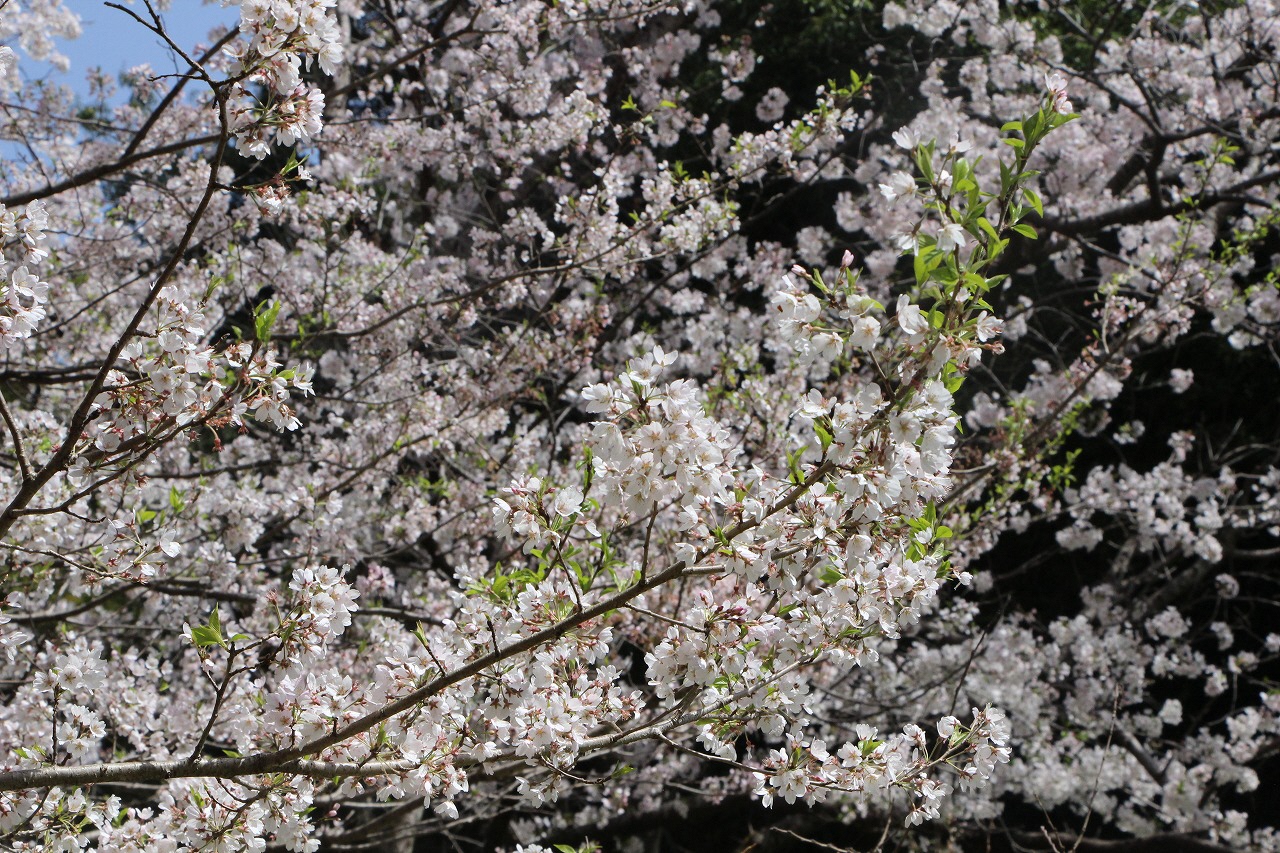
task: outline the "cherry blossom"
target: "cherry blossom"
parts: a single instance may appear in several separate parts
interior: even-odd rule
[[[163,3],[115,9],[171,57],[92,73],[87,96],[30,69],[76,51],[77,16],[56,2],[0,7],[0,130],[9,148],[0,177],[0,579],[0,846],[17,850],[324,850],[460,841],[531,851],[662,846],[656,835],[716,827],[724,849],[746,849],[778,826],[844,846],[1076,848],[1189,838],[1209,848],[1275,850],[1276,660],[1273,563],[1280,530],[1280,457],[1275,446],[1277,109],[1271,4],[1120,4],[1102,21],[1067,3],[903,2],[812,7],[647,0],[431,4],[242,0],[237,25],[194,46],[172,40]]]

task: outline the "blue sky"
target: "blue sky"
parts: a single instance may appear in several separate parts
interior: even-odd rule
[[[56,73],[47,65],[20,54],[20,67],[25,74],[36,77],[48,74],[70,85],[77,93],[86,94],[85,72],[96,65],[113,76],[124,69],[148,61],[157,72],[165,73],[176,69],[169,52],[160,40],[123,12],[107,7],[99,0],[63,0],[63,4],[81,17],[83,32],[77,40],[58,43],[58,50],[69,58],[71,66],[65,77]],[[207,4],[197,0],[172,0],[169,9],[160,14],[173,39],[187,49],[199,42],[207,42],[208,32],[217,25],[235,26],[239,19],[238,7],[224,8],[217,2]],[[147,14],[141,0],[126,1],[123,5],[129,5],[145,18]]]

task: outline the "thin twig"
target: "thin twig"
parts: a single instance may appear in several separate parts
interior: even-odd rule
[[[2,391],[0,391],[0,414],[9,431],[14,447],[14,452],[18,462],[22,483],[27,483],[32,477],[32,471],[26,455],[21,436],[16,423],[11,414]]]

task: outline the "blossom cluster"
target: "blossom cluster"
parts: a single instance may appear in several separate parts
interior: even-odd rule
[[[43,202],[38,200],[27,204],[23,210],[8,209],[0,203],[0,345],[7,350],[18,346],[35,331],[46,312],[44,307],[48,301],[48,283],[42,280],[30,269],[49,256],[49,251],[45,244],[48,219]]]
[[[790,804],[801,798],[811,804],[823,801],[831,790],[863,791],[900,786],[911,792],[911,807],[905,819],[910,826],[939,817],[942,801],[950,791],[949,786],[926,775],[929,768],[946,763],[959,769],[962,788],[981,787],[991,776],[997,764],[1010,761],[1009,726],[1002,712],[989,706],[983,709],[974,708],[972,725],[964,726],[953,716],[946,716],[937,723],[939,741],[931,748],[925,731],[915,725],[906,726],[901,733],[878,738],[876,728],[863,724],[856,726],[857,740],[843,744],[832,754],[823,741],[799,742],[790,737],[787,748],[772,750],[764,762],[757,792],[768,802],[778,796]]]
[[[279,430],[296,430],[301,424],[290,405],[291,393],[311,393],[312,368],[285,369],[268,348],[245,341],[218,349],[206,343],[206,320],[202,304],[192,308],[174,287],[160,290],[150,322],[120,352],[120,366],[110,371],[92,407],[93,425],[78,443],[79,451],[65,474],[68,482],[76,490],[85,489],[96,479],[130,472],[133,459],[170,435],[195,427],[215,429],[231,424],[243,429],[246,414]]]
[[[333,75],[343,58],[343,46],[339,37],[339,24],[332,12],[337,0],[240,0],[240,39],[224,50],[233,61],[230,117],[238,148],[248,156],[261,159],[269,154],[273,145],[290,146],[311,141],[321,131],[324,96],[318,86],[302,82],[301,72],[315,62],[323,74]],[[256,97],[249,84],[263,85],[264,95]]]
[[[1065,844],[1179,833],[1239,849],[1280,850],[1273,816],[1279,635],[1270,628],[1280,507],[1275,430],[1277,133],[1273,2],[1116,4],[1115,26],[1045,4],[952,0],[813,6],[798,33],[790,5],[618,0],[341,3],[241,0],[239,27],[188,77],[92,73],[88,98],[17,72],[0,46],[1,135],[11,145],[1,175],[5,347],[0,458],[0,845],[8,849],[370,849],[482,831],[535,851],[606,834],[618,849],[658,844],[653,833],[714,824],[726,849],[757,843],[738,810],[783,802],[824,804],[787,820],[840,820],[840,832],[901,833],[902,847],[1001,846],[1000,826],[1036,837],[1048,814]],[[61,5],[0,8],[0,40],[48,56]]]

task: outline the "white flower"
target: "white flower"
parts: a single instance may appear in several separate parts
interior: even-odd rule
[[[92,472],[92,467],[87,457],[81,456],[76,458],[71,466],[65,471],[65,476],[69,484],[74,488],[78,489],[86,483]]]
[[[766,123],[772,123],[782,118],[789,99],[785,92],[777,87],[772,87],[765,94],[757,105],[755,110],[757,118]]]
[[[1178,611],[1170,606],[1163,611],[1147,621],[1147,630],[1153,637],[1176,638],[1182,636],[1189,628],[1188,624]]]
[[[11,76],[16,68],[17,63],[16,56],[12,49],[7,46],[0,46],[0,82]]]
[[[1045,83],[1051,97],[1054,111],[1063,115],[1070,114],[1073,110],[1073,106],[1067,95],[1067,82],[1064,76],[1057,72],[1046,72],[1045,77]]]
[[[910,303],[908,296],[904,294],[898,298],[896,315],[899,326],[910,336],[914,337],[923,335],[928,330],[928,324],[919,306]]]
[[[892,134],[893,140],[901,147],[908,150],[914,150],[920,143],[920,138],[917,132],[908,127],[903,127]]]
[[[999,335],[1003,327],[1003,322],[999,319],[989,315],[985,310],[979,314],[976,323],[976,333],[979,341],[984,342],[990,340]]]
[[[158,542],[158,546],[164,554],[171,558],[175,557],[182,551],[182,546],[174,538],[172,532],[166,531],[161,534]]]
[[[607,412],[613,404],[613,392],[610,386],[603,383],[588,386],[582,390],[582,396],[585,402],[585,407],[588,412],[596,413]]]
[[[865,350],[872,350],[881,332],[881,325],[875,318],[863,316],[859,318],[854,322],[848,341],[851,346]]]
[[[959,224],[949,223],[940,227],[937,238],[937,248],[943,252],[951,252],[966,245],[967,239],[964,230]]]
[[[810,348],[806,355],[813,358],[831,361],[839,357],[843,349],[843,339],[831,332],[822,332],[815,335],[810,342]]]
[[[1158,718],[1166,725],[1175,726],[1182,722],[1183,712],[1182,703],[1176,699],[1170,699],[1165,701],[1158,714]]]
[[[972,148],[972,143],[967,140],[961,139],[958,132],[952,134],[952,137],[947,149],[948,155],[957,155],[962,154],[968,151]]]
[[[106,674],[98,651],[81,650],[59,655],[55,661],[53,684],[66,691],[87,690],[95,690],[103,684]]]
[[[557,490],[547,508],[550,513],[567,519],[581,510],[584,495],[581,489],[575,486],[568,486]]]
[[[814,295],[793,289],[794,285],[789,277],[784,276],[784,284],[787,289],[776,291],[771,301],[784,320],[801,325],[814,322],[821,314],[821,303]]]
[[[332,76],[343,59],[344,48],[340,43],[330,42],[323,45],[318,52],[317,56],[319,65],[323,73]]]
[[[901,197],[906,197],[914,195],[918,189],[914,176],[900,169],[891,175],[888,183],[879,184],[879,190],[888,200],[893,201]]]

